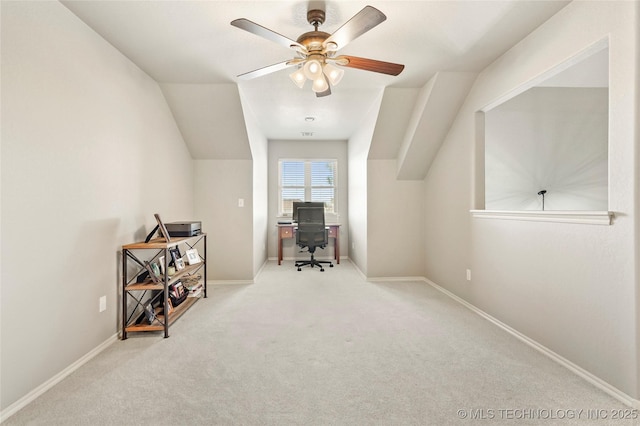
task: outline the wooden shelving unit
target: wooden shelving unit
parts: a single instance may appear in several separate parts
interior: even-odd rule
[[[171,241],[167,242],[162,238],[154,239],[148,242],[138,242],[122,246],[122,325],[121,336],[122,340],[126,339],[129,332],[164,331],[164,338],[169,337],[169,327],[202,297],[207,298],[206,257],[206,233],[191,237],[171,237]],[[142,282],[138,282],[138,278],[146,272],[145,262],[157,262],[164,256],[163,270],[167,272],[172,259],[170,250],[181,247],[191,249],[196,248],[201,262],[190,265],[186,264],[184,269],[176,271],[170,278],[167,274],[161,275],[156,283],[149,277]],[[169,290],[172,285],[188,277],[192,278],[201,272],[201,278],[199,282],[202,286],[201,294],[194,297],[190,296],[172,310],[168,316],[164,312],[164,307],[169,306]],[[145,314],[145,308],[150,302],[153,309],[155,319],[150,323]]]

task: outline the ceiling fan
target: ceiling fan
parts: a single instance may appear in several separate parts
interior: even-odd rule
[[[298,69],[289,76],[302,89],[307,79],[313,81],[312,89],[318,97],[326,96],[331,94],[331,86],[338,85],[345,71],[340,67],[348,67],[396,76],[402,72],[404,65],[353,56],[337,55],[337,51],[364,33],[386,20],[386,16],[377,9],[371,6],[366,6],[332,34],[317,30],[325,22],[325,11],[317,9],[308,10],[307,21],[314,26],[314,30],[303,34],[295,41],[244,18],[233,20],[231,25],[267,39],[295,51],[297,57],[239,75],[240,79],[251,79],[294,66]]]

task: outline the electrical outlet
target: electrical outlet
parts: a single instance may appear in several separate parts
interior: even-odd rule
[[[239,198],[238,201],[238,207],[244,207],[244,200],[243,198]]]
[[[106,296],[103,296],[99,298],[99,312],[102,312],[106,310]]]
[[[472,270],[468,269],[466,271],[466,279],[467,281],[471,281],[471,271]]]

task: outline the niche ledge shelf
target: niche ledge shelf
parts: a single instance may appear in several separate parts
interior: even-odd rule
[[[489,219],[514,220],[528,221],[570,223],[597,225],[611,225],[614,217],[614,213],[610,211],[514,211],[487,210],[469,210],[474,218]]]

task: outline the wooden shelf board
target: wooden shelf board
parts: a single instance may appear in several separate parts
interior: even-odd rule
[[[151,240],[147,243],[143,242],[138,242],[125,245],[121,246],[125,249],[131,250],[132,249],[163,249],[176,246],[181,243],[196,240],[206,235],[206,233],[202,233],[196,236],[188,237],[172,237],[170,242],[166,242],[165,238],[156,238]]]
[[[157,283],[147,282],[145,283],[136,283],[130,284],[126,286],[126,291],[133,291],[140,290],[138,291],[147,290],[163,290],[165,286],[161,283]]]
[[[143,290],[164,290],[164,283],[163,278],[160,278],[160,283],[154,283],[150,281],[147,281],[143,283],[132,283],[126,286],[126,291]],[[182,278],[186,276],[190,275],[198,271],[204,264],[203,263],[199,263],[194,265],[186,265],[184,270],[178,271],[172,276],[170,278],[167,285],[170,285],[178,281]]]
[[[199,298],[191,298],[187,297],[184,302],[182,302],[179,306],[174,308],[173,312],[169,316],[169,325],[171,325],[194,304],[198,301]],[[158,315],[159,321],[164,321],[164,315]]]
[[[133,324],[125,327],[126,332],[162,331],[164,331],[164,327],[163,323],[165,319],[164,314],[158,314],[156,320],[150,325],[146,320],[139,324]],[[178,306],[173,311],[169,316],[169,324],[170,326],[192,306],[201,298],[199,297],[187,297],[187,299]]]
[[[154,321],[154,324],[150,324],[146,323],[136,324],[128,326],[125,329],[127,333],[130,332],[156,331],[162,331],[164,330],[164,326],[156,321]]]
[[[185,269],[176,272],[171,278],[169,282],[169,284],[171,284],[179,280],[180,278],[198,271],[204,264],[202,263],[197,263],[199,264],[189,265],[185,265]]]

